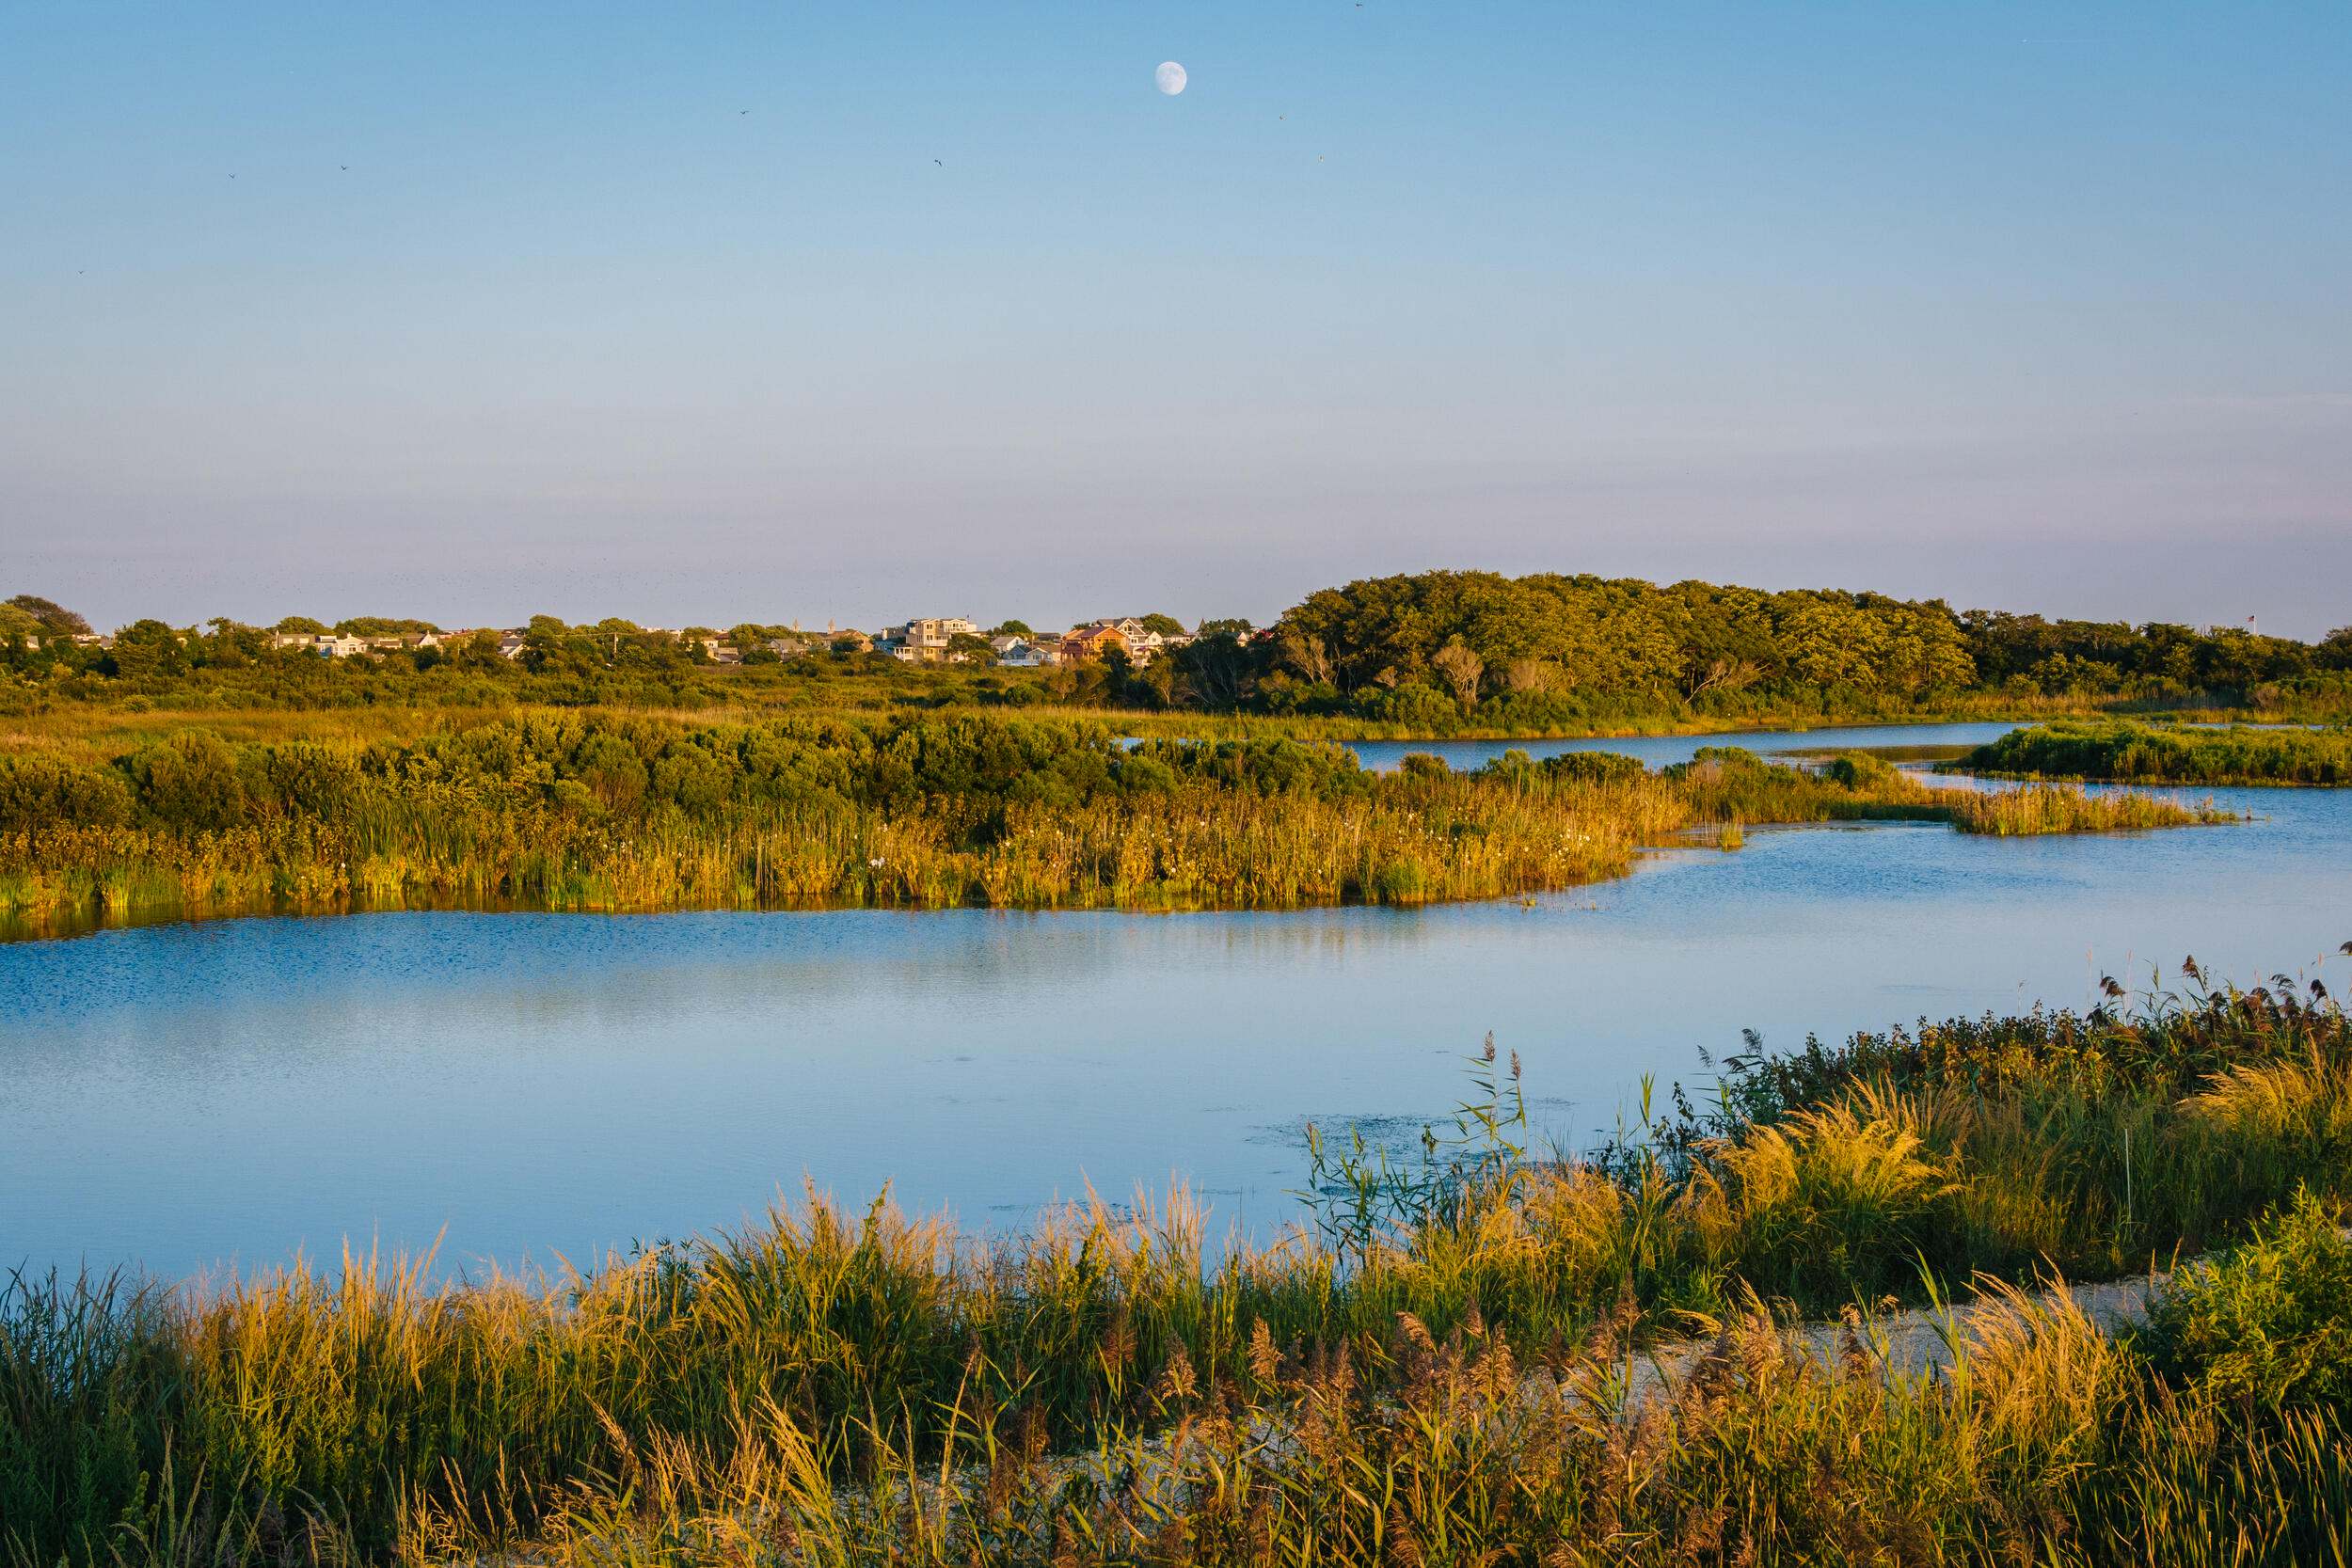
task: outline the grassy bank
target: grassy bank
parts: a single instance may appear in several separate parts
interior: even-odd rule
[[[1962,757],[1957,767],[1987,776],[2076,781],[2177,784],[2212,786],[2338,786],[2352,784],[2352,732],[2344,729],[2158,727],[2140,723],[2108,721],[2096,723],[2049,723],[2017,730]]]
[[[2349,1500],[2341,1418],[2352,1298],[2332,1228],[2352,1180],[2352,1025],[2317,987],[2209,988],[2192,963],[2178,992],[2152,991],[2131,1009],[1960,1020],[1776,1057],[1735,1056],[1713,1103],[1642,1126],[1588,1160],[1540,1159],[1522,1147],[1516,1065],[1489,1050],[1463,1115],[1425,1158],[1378,1164],[1338,1137],[1321,1144],[1315,1224],[1272,1247],[1221,1254],[1204,1214],[1182,1198],[1119,1216],[1097,1205],[992,1243],[877,1204],[856,1212],[811,1199],[744,1231],[611,1261],[585,1275],[431,1286],[417,1265],[355,1260],[200,1286],[17,1279],[0,1304],[0,1543],[14,1561],[404,1560],[1236,1562],[1929,1560],[2192,1560],[2208,1527],[2342,1534]],[[1937,1386],[1869,1375],[1866,1335],[1844,1374],[1788,1356],[1756,1319],[1766,1302],[1814,1314],[1966,1290],[1972,1278],[2127,1275],[2181,1254],[2242,1243],[2139,1346],[2108,1345],[2064,1313],[1998,1310],[1963,1375]],[[1664,1403],[1627,1425],[1607,1409],[1631,1344],[1712,1323],[1725,1338]]]
[[[455,728],[325,725],[303,737],[239,738],[183,722],[147,736],[127,751],[56,739],[0,754],[0,911],[29,935],[109,922],[257,912],[448,907],[592,911],[804,907],[1278,908],[1341,902],[1422,903],[1555,889],[1624,874],[1640,849],[1690,826],[1891,816],[1947,820],[1965,831],[2019,830],[1962,791],[1932,791],[1870,758],[1845,758],[1820,771],[1767,765],[1737,749],[1704,749],[1695,763],[1652,774],[1624,756],[1509,757],[1467,773],[1422,755],[1391,775],[1368,772],[1346,751],[1280,739],[1122,741],[1094,722],[966,717],[700,723],[674,717],[538,714]],[[2048,791],[2034,831],[2168,826],[2200,818],[2152,800],[2120,804]]]

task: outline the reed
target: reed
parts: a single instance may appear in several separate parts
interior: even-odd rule
[[[1983,791],[1947,790],[1934,792],[1945,800],[1951,823],[1959,832],[1997,836],[2030,836],[2058,833],[2128,832],[2231,823],[2242,820],[2240,815],[2216,807],[2209,800],[2192,806],[2137,792],[2088,793],[2078,788],[2036,784],[2011,789]]]
[[[2332,1389],[2352,1331],[2340,1256],[2321,1246],[2352,1193],[2352,1027],[2336,1006],[2285,988],[2208,989],[2199,974],[2184,994],[2153,990],[2130,1012],[1969,1020],[1729,1064],[1711,1111],[1643,1123],[1584,1160],[1529,1153],[1515,1065],[1480,1055],[1474,1094],[1418,1162],[1331,1153],[1338,1206],[1266,1246],[1216,1245],[1207,1212],[1184,1195],[1119,1211],[1091,1198],[1013,1236],[972,1237],[880,1200],[851,1211],[812,1193],[745,1229],[613,1258],[584,1273],[450,1280],[426,1258],[359,1257],[188,1285],[16,1276],[0,1298],[0,1546],[13,1561],[703,1560],[733,1553],[773,1562],[1396,1560],[1406,1539],[1426,1561],[1535,1552],[1538,1540],[1613,1560],[1818,1560],[1822,1554],[1981,1560],[2040,1542],[2062,1560],[2101,1560],[2076,1524],[2144,1503],[2184,1528],[2228,1505],[2291,1543],[2345,1528],[2346,1480]],[[1865,1319],[1846,1373],[1794,1353],[1772,1331],[1775,1313],[1875,1310],[1884,1295],[1943,1297],[1977,1279],[2116,1274],[2250,1237],[2246,1252],[2216,1261],[2152,1350],[2109,1344],[2067,1311],[1994,1293],[1957,1376],[1931,1384],[1870,1369]],[[1645,1409],[1627,1410],[1629,1355],[1704,1320],[1723,1341]],[[2231,1356],[2252,1323],[2276,1353],[2257,1366]]]
[[[1424,756],[1391,776],[1365,771],[1345,750],[1279,739],[1121,739],[1092,722],[969,718],[700,723],[675,716],[544,713],[455,729],[326,726],[298,738],[240,739],[178,721],[112,756],[49,743],[0,754],[0,911],[15,934],[46,934],[116,922],[256,912],[436,907],[608,911],[691,908],[932,907],[1244,909],[1357,902],[1416,904],[1562,888],[1624,874],[1641,849],[1692,826],[1769,823],[1888,816],[1973,823],[1961,793],[1930,791],[1883,765],[1840,759],[1822,771],[1768,764],[1736,748],[1708,748],[1694,763],[1652,775],[1632,759],[1581,753],[1536,763],[1518,752],[1467,774]],[[2082,804],[2044,812],[2042,827],[2153,826],[2175,820],[2150,803]]]
[[[2352,729],[2290,727],[2195,727],[2112,721],[2101,722],[2053,722],[2014,730],[1952,764],[1955,769],[1999,777],[2129,783],[2163,783],[2215,786],[2339,786],[2352,784]]]

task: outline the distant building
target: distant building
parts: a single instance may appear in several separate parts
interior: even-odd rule
[[[1007,668],[1040,668],[1060,663],[1059,648],[1041,640],[1035,641],[1018,635],[1001,634],[989,639],[995,664]]]
[[[1125,635],[1114,621],[1099,621],[1073,629],[1062,639],[1058,649],[1061,662],[1072,663],[1099,660],[1114,650],[1133,656]]]
[[[960,617],[913,619],[904,625],[887,627],[874,644],[875,649],[907,662],[934,663],[947,659],[949,643],[957,635],[977,637],[980,631],[976,623]]]
[[[278,633],[272,635],[271,645],[274,649],[296,649],[327,657],[354,657],[371,651],[368,639],[330,633]]]
[[[410,652],[421,648],[438,647],[444,639],[438,634],[431,631],[420,632],[413,631],[387,636],[371,637],[364,640],[369,652],[379,655]]]

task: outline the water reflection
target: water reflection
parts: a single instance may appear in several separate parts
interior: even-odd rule
[[[2352,932],[2352,792],[2215,791],[2262,820],[2239,826],[2113,838],[1972,839],[1928,823],[1754,831],[1742,851],[1660,854],[1629,879],[1538,899],[1425,910],[1144,916],[940,911],[615,916],[414,913],[162,927],[0,948],[0,1260],[143,1262],[172,1275],[223,1259],[275,1263],[301,1244],[331,1253],[345,1236],[422,1246],[446,1230],[445,1259],[539,1258],[732,1225],[806,1177],[856,1200],[888,1183],[914,1207],[951,1205],[973,1225],[1016,1223],[1049,1196],[1189,1179],[1225,1219],[1263,1230],[1291,1212],[1300,1122],[1439,1115],[1463,1088],[1458,1061],[1489,1028],[1525,1058],[1543,1129],[1572,1142],[1613,1122],[1645,1072],[1686,1077],[1754,1025],[1773,1043],[1991,1006],[2086,1004],[2095,975],[2198,957],[2240,978],[2316,963]],[[1938,738],[1938,731],[1885,731],[1883,744]]]

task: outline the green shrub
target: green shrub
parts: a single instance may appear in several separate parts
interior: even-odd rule
[[[201,732],[186,732],[143,749],[132,757],[129,769],[145,808],[167,826],[183,831],[218,831],[245,820],[247,801],[233,752],[216,737]]]
[[[0,755],[0,832],[32,832],[54,826],[115,826],[130,821],[135,807],[131,792],[119,774],[111,770],[78,767],[39,755]]]
[[[2264,1411],[2300,1407],[2336,1408],[2352,1400],[2352,1244],[2330,1209],[2305,1188],[2288,1205],[2259,1222],[2250,1240],[2212,1261],[2186,1267],[2157,1304],[2145,1338],[2160,1370]]]
[[[1571,784],[1623,784],[1641,778],[1646,771],[1645,764],[1637,757],[1607,752],[1571,752],[1549,758],[1542,764],[1545,773],[1556,782]]]
[[[1899,770],[1883,759],[1866,752],[1849,752],[1833,758],[1824,768],[1826,776],[1850,791],[1881,788],[1899,782]]]

